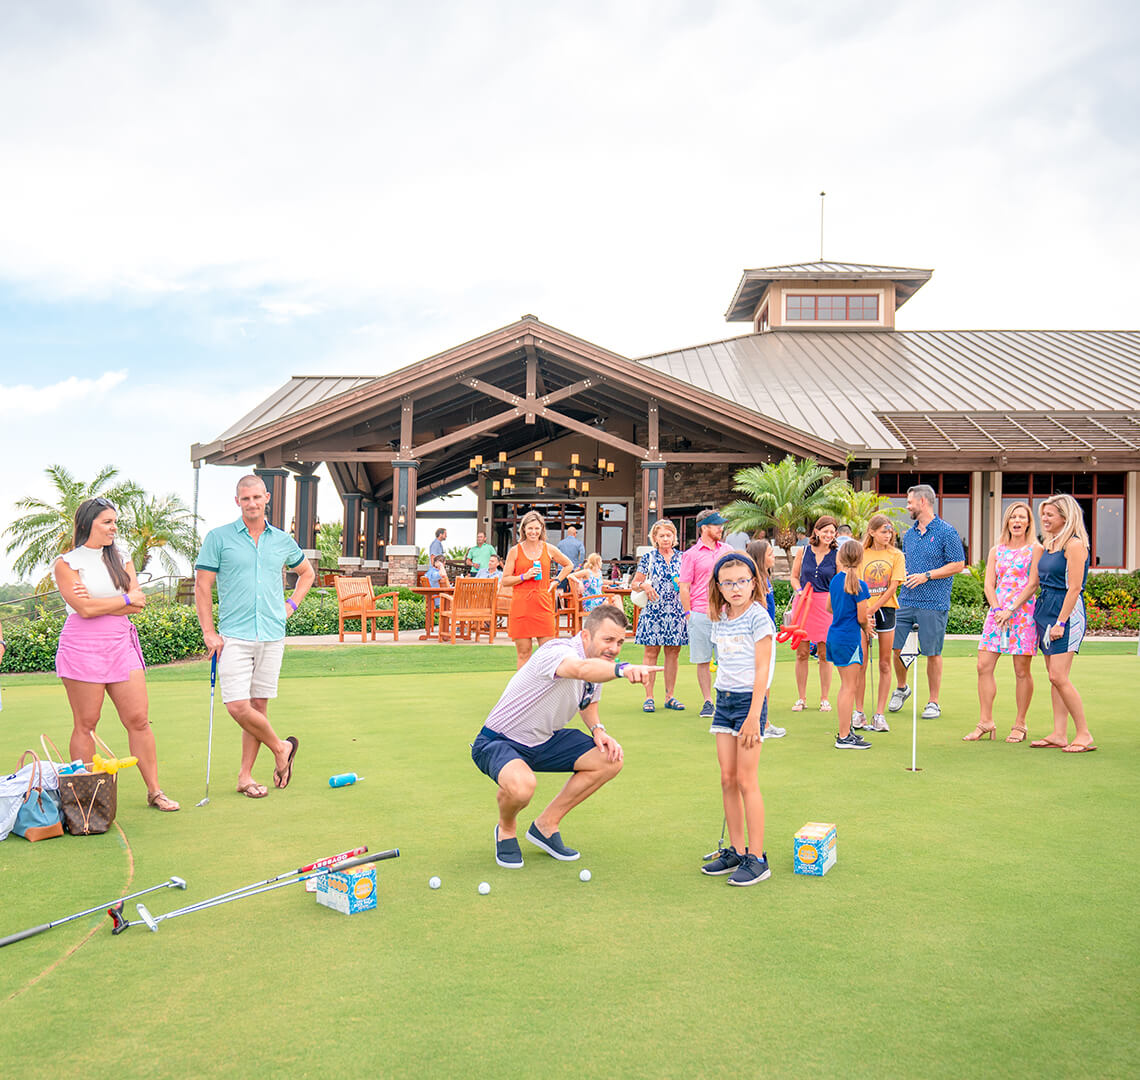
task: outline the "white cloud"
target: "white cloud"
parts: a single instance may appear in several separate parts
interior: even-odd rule
[[[77,402],[91,404],[100,401],[112,390],[124,382],[128,374],[126,370],[105,372],[95,379],[72,376],[49,385],[40,387],[22,384],[8,386],[0,383],[0,414],[40,416],[64,409]]]

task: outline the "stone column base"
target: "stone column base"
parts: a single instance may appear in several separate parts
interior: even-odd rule
[[[414,545],[389,545],[386,550],[388,566],[388,586],[394,586],[414,587],[417,583],[419,548]]]

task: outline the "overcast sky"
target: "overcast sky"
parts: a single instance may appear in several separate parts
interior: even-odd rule
[[[381,374],[530,314],[631,358],[747,331],[722,319],[743,269],[819,258],[819,191],[828,191],[823,252],[828,258],[935,269],[935,277],[899,314],[900,329],[1136,328],[1138,5],[1127,0],[936,2],[655,2],[309,3],[11,2],[0,8],[0,528],[20,495],[49,495],[43,468],[59,462],[85,478],[109,462],[153,491],[193,497],[189,444],[209,441],[294,373]],[[231,518],[234,470],[204,468],[199,503],[208,528]],[[324,480],[320,516],[340,518],[331,482]],[[0,581],[12,577],[0,543]]]

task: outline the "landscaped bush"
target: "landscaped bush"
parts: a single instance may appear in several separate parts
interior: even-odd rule
[[[147,665],[165,664],[203,653],[205,646],[195,610],[192,606],[150,600],[143,611],[130,616],[138,631],[143,657]]]
[[[772,583],[774,592],[774,600],[778,615],[790,602],[793,591],[790,581],[781,579],[773,579]]]
[[[1086,600],[1089,605],[1104,609],[1140,605],[1140,573],[1124,573],[1105,572],[1090,574],[1085,587]]]
[[[983,604],[957,604],[952,602],[949,611],[947,630],[947,634],[964,635],[981,635],[989,605]]]
[[[970,606],[987,604],[983,585],[968,573],[958,573],[953,577],[951,592],[951,605],[959,605]]]
[[[1140,606],[1115,607],[1107,611],[1090,605],[1087,609],[1087,622],[1088,630],[1093,633],[1125,633],[1140,630]]]
[[[289,618],[286,629],[287,636],[316,635],[338,633],[338,604],[334,590],[314,589],[303,600],[296,613]],[[400,630],[422,630],[425,625],[425,610],[423,597],[407,589],[399,589],[398,608],[400,615]],[[345,633],[351,630],[360,631],[360,619],[348,619],[345,623]],[[382,617],[377,624],[380,630],[390,630],[392,619]],[[381,588],[380,592],[393,591]]]
[[[49,614],[37,619],[8,624],[4,630],[7,649],[0,667],[0,671],[9,672],[53,671],[60,632],[65,618],[64,614]]]

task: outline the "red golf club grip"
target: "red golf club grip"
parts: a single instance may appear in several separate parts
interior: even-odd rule
[[[364,854],[368,852],[368,847],[364,845],[346,851],[336,855],[326,857],[304,866],[300,868],[299,872],[304,873],[327,866],[330,866],[352,857]]]

